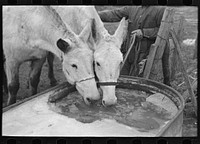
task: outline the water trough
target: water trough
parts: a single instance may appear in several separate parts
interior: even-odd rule
[[[156,129],[145,131],[139,131],[133,127],[128,126],[115,120],[107,118],[99,120],[94,121],[89,123],[83,123],[71,117],[66,116],[56,112],[51,109],[51,106],[55,106],[57,103],[49,103],[49,96],[58,95],[60,96],[65,95],[65,96],[75,91],[76,91],[75,87],[65,83],[59,85],[15,104],[10,106],[3,109],[2,120],[2,135],[5,136],[123,136],[127,137],[142,136],[148,137],[157,136],[182,136],[183,112],[184,105],[184,101],[181,95],[176,91],[170,87],[160,83],[151,80],[147,80],[142,78],[138,78],[126,76],[120,76],[119,81],[118,79],[117,89],[124,89],[139,90],[148,93],[159,93],[165,95],[169,100],[171,104],[169,105],[174,105],[177,109],[177,111],[170,120],[169,120],[162,126]]]

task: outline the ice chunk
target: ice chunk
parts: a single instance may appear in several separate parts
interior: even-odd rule
[[[171,113],[171,116],[169,117],[174,117],[178,111],[178,109],[174,103],[166,96],[160,93],[156,93],[156,94],[151,95],[145,100],[148,102],[150,102],[157,106],[158,106],[166,110],[170,113]]]

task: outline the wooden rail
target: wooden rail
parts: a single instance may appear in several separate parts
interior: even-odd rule
[[[158,73],[160,68],[158,67],[159,65],[158,63],[160,62],[163,55],[164,50],[169,36],[169,30],[172,24],[173,17],[174,13],[174,10],[170,8],[166,8],[165,12],[164,12],[162,20],[155,43],[151,45],[150,50],[150,51],[147,62],[144,72],[144,78],[149,78],[151,71],[151,70],[155,72],[153,73]]]
[[[171,60],[171,64],[170,69],[171,73],[170,78],[172,80],[176,79],[175,78],[176,71],[178,67],[177,51],[177,50],[175,47],[174,49]],[[176,32],[177,38],[179,42],[182,41],[182,35],[184,30],[183,26],[184,18],[185,17],[181,16],[179,22],[178,20],[177,28],[174,23],[173,29],[177,31],[174,32]]]
[[[197,102],[193,91],[192,86],[186,71],[183,61],[183,57],[181,51],[181,47],[178,40],[175,32],[173,31],[175,30],[171,30],[170,33],[174,42],[175,46],[176,50],[177,48],[178,56],[177,54],[179,61],[179,62],[181,66],[181,70],[183,74],[186,84],[187,84],[188,92],[191,97],[192,104],[193,104],[196,116],[197,116]]]
[[[192,88],[191,83],[188,77],[185,67],[184,68],[183,57],[181,51],[181,47],[179,43],[180,39],[181,41],[181,37],[183,30],[183,23],[184,19],[185,18],[181,17],[177,30],[175,31],[174,27],[172,27],[173,22],[174,10],[169,8],[167,8],[164,13],[159,31],[158,30],[158,35],[155,43],[151,45],[150,50],[150,51],[147,62],[144,72],[144,76],[143,77],[148,79],[150,78],[155,80],[157,76],[158,75],[154,75],[150,76],[151,72],[154,72],[154,74],[158,74],[159,72],[160,67],[159,62],[161,61],[163,54],[165,48],[169,41],[169,36],[171,36],[174,44],[174,53],[173,57],[174,61],[175,61],[179,60],[180,66],[180,68],[183,74],[186,84],[187,84],[188,92],[191,97],[192,102],[194,107],[195,113],[197,116],[197,102]],[[175,68],[173,68],[172,71],[172,75],[175,75]],[[177,62],[176,62],[172,64],[172,67],[175,67],[177,64]]]

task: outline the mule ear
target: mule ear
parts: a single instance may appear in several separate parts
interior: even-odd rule
[[[57,47],[64,53],[66,53],[71,49],[69,43],[68,43],[65,41],[61,39],[60,38],[57,42]]]
[[[83,40],[85,42],[87,42],[90,36],[91,34],[92,36],[92,30],[91,32],[92,27],[93,19],[89,19],[87,22],[86,26],[84,28],[79,35],[79,38]]]
[[[126,38],[127,30],[128,25],[125,19],[125,17],[123,17],[122,20],[121,20],[119,25],[116,31],[115,32],[114,37],[116,37],[118,42],[121,48],[121,45],[125,39]]]

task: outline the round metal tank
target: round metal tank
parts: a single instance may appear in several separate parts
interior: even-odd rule
[[[66,83],[64,83],[38,94],[30,98],[24,100],[8,107],[3,109],[3,114],[2,118],[3,124],[2,123],[3,129],[3,135],[8,135],[12,136],[23,135],[33,136],[34,135],[41,136],[39,135],[54,136],[68,135],[69,128],[74,131],[75,127],[68,127],[71,125],[66,125],[66,123],[70,123],[72,126],[75,122],[77,125],[77,130],[80,126],[84,126],[85,130],[91,129],[96,129],[96,127],[101,128],[101,132],[105,135],[105,129],[101,126],[95,124],[87,125],[77,122],[73,119],[70,119],[66,116],[64,116],[49,109],[49,105],[53,104],[55,102],[49,102],[49,100],[55,101],[64,97],[70,93],[76,91],[75,87],[70,85]],[[121,88],[137,90],[146,91],[144,92],[150,93],[153,91],[157,93],[161,93],[170,99],[173,104],[177,107],[178,111],[170,121],[159,130],[159,132],[152,136],[165,137],[173,137],[178,136],[176,137],[182,136],[183,113],[184,105],[185,105],[184,100],[178,92],[172,88],[161,83],[150,80],[145,79],[136,77],[124,76],[120,76],[119,80],[118,78],[117,88]],[[98,124],[103,125],[108,125],[114,122],[110,122],[110,123],[98,121]],[[60,131],[61,126],[65,128],[61,133]],[[127,126],[119,125],[125,130]],[[134,136],[134,133],[129,133],[130,136]],[[76,131],[74,134],[77,135]]]
[[[150,90],[152,90],[163,94],[169,98],[177,107],[178,108],[178,112],[170,122],[166,124],[157,135],[157,136],[170,137],[178,137],[182,136],[183,115],[183,111],[185,104],[183,97],[177,91],[170,87],[161,83],[155,81],[142,78],[135,77],[129,76],[120,76],[117,87],[120,88],[129,88],[137,90],[141,90],[147,92]]]
[[[178,137],[182,136],[183,115],[183,110],[185,105],[183,97],[177,91],[170,87],[161,83],[155,81],[137,77],[127,76],[120,76],[120,77],[118,80],[116,88],[121,88],[137,90],[146,91],[144,92],[151,93],[151,91],[153,91],[157,93],[160,93],[164,95],[170,99],[171,101],[171,103],[175,104],[178,110],[178,111],[174,117],[163,127],[159,131],[156,135],[156,136],[160,137]],[[72,86],[69,90],[68,88],[64,93],[64,91],[61,93],[57,93],[55,97],[49,98],[53,101],[57,101],[55,100],[61,99],[66,96],[66,93],[68,93],[68,94],[75,91],[75,90]],[[65,95],[62,94],[64,94],[65,92]],[[54,100],[51,99],[53,98]]]

